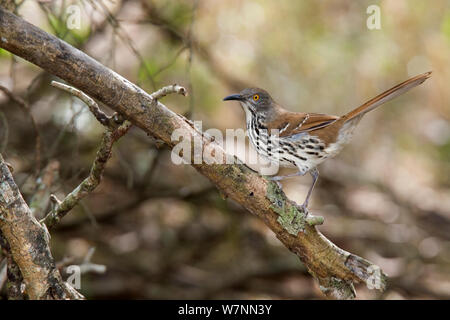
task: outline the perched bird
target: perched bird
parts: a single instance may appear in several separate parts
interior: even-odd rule
[[[278,181],[288,177],[303,175],[308,172],[312,175],[313,181],[302,207],[307,213],[308,202],[319,175],[317,166],[328,158],[337,155],[350,140],[354,130],[364,114],[417,86],[421,84],[430,77],[431,71],[414,77],[401,83],[386,91],[346,114],[342,116],[337,116],[315,113],[289,112],[274,101],[267,91],[259,88],[247,88],[239,93],[225,97],[223,101],[234,100],[239,101],[245,112],[246,118],[247,134],[251,143],[259,154],[278,164],[282,167],[297,167],[299,171],[291,175],[270,177],[273,180]]]

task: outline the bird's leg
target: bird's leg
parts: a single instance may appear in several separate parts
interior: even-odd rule
[[[269,180],[275,181],[279,181],[284,179],[287,178],[298,176],[303,176],[305,173],[301,171],[298,171],[298,172],[291,174],[283,176],[278,176],[268,177]]]
[[[302,210],[307,217],[308,213],[308,203],[319,176],[319,172],[317,168],[313,168],[310,172],[311,175],[313,179],[312,184],[302,205],[300,205],[301,210]],[[298,176],[302,176],[306,173],[302,171],[298,171],[298,172],[288,175],[284,176],[280,176],[268,177],[268,179],[276,182],[281,189],[281,187],[279,181],[285,178],[288,178]],[[295,221],[296,217],[297,216],[295,216],[292,221],[293,222]]]
[[[317,168],[315,168],[310,171],[311,177],[312,175],[313,180],[312,184],[309,190],[305,200],[303,204],[301,206],[302,209],[306,215],[308,214],[308,210],[307,209],[310,197],[317,181],[319,176],[319,172]]]
[[[283,176],[278,176],[268,177],[267,176],[268,180],[274,181],[277,184],[280,189],[282,189],[282,186],[280,182],[278,181],[284,180],[282,179],[298,176],[302,176],[306,173],[302,171],[298,171],[298,172],[291,174]]]

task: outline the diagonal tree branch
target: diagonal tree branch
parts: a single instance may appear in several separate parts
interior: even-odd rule
[[[171,141],[172,133],[176,130],[184,137],[190,137],[191,141],[200,141],[203,148],[204,162],[200,164],[192,164],[197,170],[211,180],[222,193],[234,200],[265,222],[283,244],[298,256],[310,272],[319,282],[321,290],[328,296],[336,298],[353,298],[355,294],[353,283],[365,282],[370,288],[385,289],[386,277],[379,268],[366,260],[339,248],[332,243],[319,232],[314,224],[322,222],[316,219],[308,220],[295,203],[287,198],[275,183],[268,181],[243,164],[217,164],[217,159],[225,160],[229,156],[217,143],[206,138],[202,133],[197,131],[183,118],[176,114],[138,87],[77,49],[8,12],[0,8],[0,47],[33,63],[68,82],[92,97],[104,103],[149,134],[161,139],[170,147],[174,147],[178,141]]]

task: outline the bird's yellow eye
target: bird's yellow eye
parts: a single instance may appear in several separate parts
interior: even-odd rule
[[[258,94],[254,94],[256,95],[253,95],[253,99],[254,101],[258,101],[260,97]]]

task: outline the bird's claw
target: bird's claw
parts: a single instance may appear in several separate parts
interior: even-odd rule
[[[283,179],[283,177],[281,176],[269,176],[268,179],[272,181],[279,181]]]
[[[300,206],[301,211],[305,214],[305,217],[307,217],[309,213],[308,208],[307,209],[308,204],[306,203],[304,203],[301,205]]]
[[[267,180],[275,182],[280,189],[282,189],[282,183],[281,185],[280,180],[283,180],[278,176],[269,176],[268,175]]]
[[[281,191],[283,187],[282,186],[281,182],[278,180],[271,180],[276,183],[280,190],[281,188]]]
[[[302,205],[298,206],[299,210],[304,213],[304,218],[306,219],[307,215],[308,217],[309,212],[307,208],[307,203],[303,203]],[[296,212],[291,222],[292,225],[297,218],[298,213]]]

